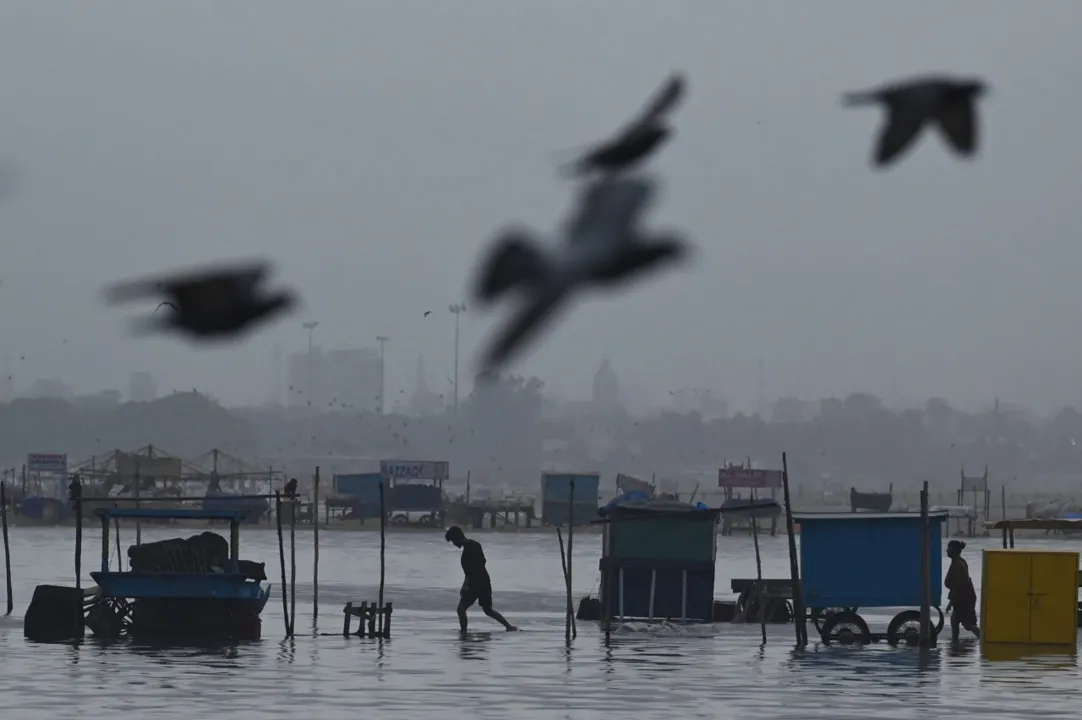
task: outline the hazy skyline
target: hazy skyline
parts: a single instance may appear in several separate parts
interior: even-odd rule
[[[436,378],[452,372],[454,323],[447,304],[464,301],[479,251],[505,222],[551,229],[560,221],[573,188],[556,175],[557,161],[622,124],[674,68],[688,73],[689,98],[674,115],[677,136],[650,165],[666,187],[650,224],[685,229],[697,245],[694,262],[612,296],[594,296],[579,303],[510,370],[540,377],[558,394],[585,397],[602,356],[609,354],[624,383],[652,388],[717,387],[738,408],[757,402],[756,359],[764,359],[764,396],[814,398],[863,391],[904,399],[942,396],[961,406],[988,404],[993,395],[1043,411],[1082,400],[1079,378],[1082,250],[1077,240],[1082,162],[1072,155],[1075,122],[1068,88],[1082,54],[1071,41],[1082,7],[1064,0],[1025,5],[1002,0],[888,3],[828,0],[816,3],[683,1],[679,5],[631,0],[321,2],[158,0],[151,3],[13,0],[0,4],[0,154],[23,170],[21,192],[0,206],[0,328],[18,385],[53,376],[85,388],[126,388],[130,370],[152,370],[162,391],[199,387],[233,404],[268,397],[275,343],[286,353],[306,348],[303,320],[317,319],[316,340],[325,347],[372,346],[386,334],[388,396],[413,385],[418,353]],[[299,313],[231,345],[194,348],[179,339],[131,339],[126,320],[154,307],[107,308],[99,291],[114,280],[189,265],[253,256],[274,259],[275,282],[295,286],[305,303]],[[874,173],[867,160],[881,114],[840,108],[840,93],[929,70],[984,76],[992,87],[981,107],[983,152],[974,162],[958,162],[932,132],[895,169]],[[477,350],[498,313],[471,309],[461,317],[462,381],[468,390]]]

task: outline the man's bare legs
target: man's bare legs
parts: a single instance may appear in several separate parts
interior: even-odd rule
[[[507,631],[516,631],[517,627],[513,626],[497,611],[491,607],[487,607],[482,610],[488,616],[494,619],[504,626]],[[463,616],[464,618],[464,612],[460,617],[460,621]]]
[[[468,623],[467,610],[469,605],[461,601],[457,607],[457,613],[460,624],[460,630],[462,633],[466,633],[468,628]]]

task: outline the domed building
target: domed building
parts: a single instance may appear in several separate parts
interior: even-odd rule
[[[606,355],[594,376],[592,392],[592,401],[595,410],[604,413],[614,413],[620,409],[619,386],[619,378]]]

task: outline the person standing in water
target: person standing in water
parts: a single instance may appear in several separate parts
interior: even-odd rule
[[[953,540],[948,543],[946,553],[951,562],[944,583],[948,591],[948,604],[946,610],[950,615],[952,634],[952,641],[957,642],[959,638],[960,628],[963,627],[979,638],[980,632],[977,622],[976,606],[977,602],[977,595],[969,573],[968,564],[960,555],[966,544],[958,540]]]
[[[491,580],[486,567],[486,560],[481,544],[474,540],[468,539],[460,527],[453,526],[445,533],[445,539],[462,549],[461,564],[465,577],[460,593],[460,601],[457,608],[461,631],[465,633],[468,627],[467,609],[475,603],[479,604],[485,614],[502,624],[508,632],[518,630],[493,608]]]

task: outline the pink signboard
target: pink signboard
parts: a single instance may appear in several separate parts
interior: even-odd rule
[[[718,470],[718,486],[722,488],[781,488],[783,484],[783,473],[779,470],[752,469],[738,468],[723,468]]]

